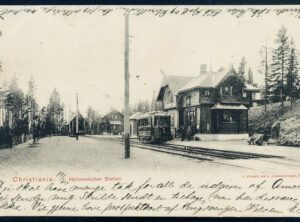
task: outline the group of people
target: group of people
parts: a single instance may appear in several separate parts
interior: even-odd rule
[[[182,142],[183,141],[186,140],[184,139],[191,140],[195,133],[195,127],[191,126],[182,126],[179,128],[179,132],[178,132],[180,136]]]

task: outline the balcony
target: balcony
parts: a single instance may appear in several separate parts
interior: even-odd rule
[[[248,97],[236,96],[228,96],[222,95],[220,98],[220,102],[223,103],[238,104],[242,104],[246,105],[250,104],[250,99]]]
[[[217,98],[212,96],[201,96],[199,99],[199,103],[206,104],[213,104],[217,102]]]

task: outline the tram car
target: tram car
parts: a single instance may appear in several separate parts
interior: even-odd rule
[[[142,115],[137,119],[137,135],[139,139],[140,142],[147,143],[161,143],[171,139],[170,124],[170,117],[166,112],[158,111],[152,111],[154,112],[149,112]]]
[[[82,115],[79,112],[78,119],[78,134],[80,135],[84,135],[86,131],[85,130],[85,121]],[[70,136],[76,136],[76,116],[75,114],[70,122]]]

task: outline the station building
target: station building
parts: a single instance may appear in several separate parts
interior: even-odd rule
[[[233,67],[216,72],[208,72],[202,69],[200,74],[196,76],[169,76],[163,73],[163,78],[156,102],[156,109],[168,112],[171,117],[171,132],[173,136],[176,136],[180,128],[190,128],[200,139],[205,137],[205,135],[212,134],[211,138],[216,138],[221,135],[227,135],[227,138],[240,138],[248,136],[248,110],[253,104],[253,98],[255,93],[259,93],[259,89],[252,85],[243,82]]]

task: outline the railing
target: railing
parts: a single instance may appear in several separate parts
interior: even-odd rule
[[[222,95],[220,98],[220,102],[225,103],[235,103],[250,104],[250,99],[246,97],[238,96],[228,96]]]

